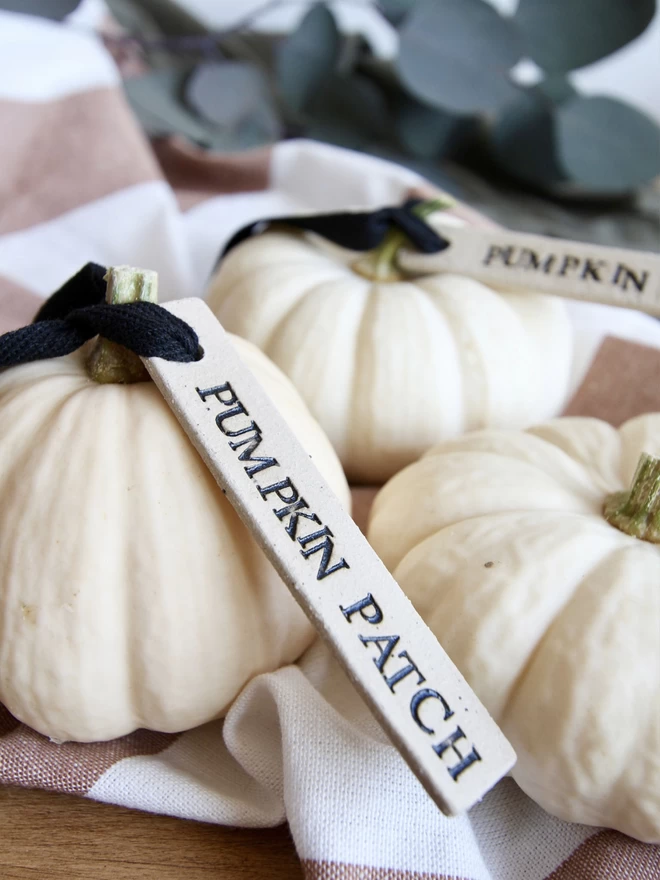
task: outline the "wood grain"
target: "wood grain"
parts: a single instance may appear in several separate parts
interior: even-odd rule
[[[0,786],[0,879],[5,880],[109,880],[260,880],[302,880],[303,874],[287,825],[272,829],[236,829],[138,812],[62,794]]]

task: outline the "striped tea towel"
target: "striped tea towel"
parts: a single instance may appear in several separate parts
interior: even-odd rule
[[[638,843],[616,832],[562,822],[546,814],[506,778],[467,817],[443,818],[386,738],[323,645],[316,642],[297,664],[258,677],[245,688],[224,719],[175,736],[141,731],[108,743],[56,745],[27,728],[0,707],[0,782],[75,793],[102,801],[209,822],[258,828],[288,821],[307,877],[316,880],[659,880],[660,847]],[[74,22],[58,25],[28,16],[0,12],[0,332],[28,322],[40,301],[87,261],[140,265],[158,270],[164,299],[201,294],[220,247],[237,228],[250,220],[300,211],[366,208],[400,201],[410,190],[426,187],[417,174],[366,156],[301,140],[237,156],[203,156],[196,148],[172,140],[148,144],[123,100],[117,68],[99,40]],[[660,326],[646,317],[602,307],[571,304],[579,351],[569,412],[596,415],[616,423],[637,413],[660,407],[658,382],[645,397],[631,391],[630,375],[660,375]],[[356,516],[364,517],[371,495],[365,490],[355,490]]]

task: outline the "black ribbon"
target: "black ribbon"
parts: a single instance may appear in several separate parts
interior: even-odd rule
[[[69,354],[97,335],[118,343],[142,357],[159,357],[169,361],[190,362],[198,359],[198,336],[190,326],[158,305],[146,302],[111,305],[105,303],[105,267],[89,262],[44,303],[31,325],[0,336],[0,368]],[[272,224],[283,224],[316,233],[340,246],[361,252],[377,248],[391,228],[403,231],[414,246],[423,253],[438,253],[450,244],[412,210],[422,201],[412,198],[399,206],[386,207],[370,212],[349,212],[273,218],[248,224],[237,232],[225,247],[222,256],[238,244]]]
[[[198,359],[198,336],[188,324],[156,304],[145,302],[112,305],[105,303],[106,283],[104,279],[106,268],[94,263],[88,263],[44,303],[31,325],[0,336],[0,369],[33,361],[63,356],[76,350],[96,334],[122,345],[141,357],[159,357],[169,361],[190,362]]]
[[[272,224],[284,224],[316,233],[340,246],[357,251],[368,251],[377,247],[391,228],[397,228],[403,231],[417,249],[424,253],[437,253],[447,248],[450,244],[412,210],[423,200],[411,199],[399,206],[387,207],[369,212],[348,212],[307,216],[294,216],[274,218],[253,222],[240,229],[230,240],[221,254],[221,259],[234,247]]]

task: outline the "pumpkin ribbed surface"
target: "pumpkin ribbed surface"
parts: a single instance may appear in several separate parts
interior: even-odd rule
[[[117,737],[141,726],[167,732],[186,729],[220,715],[250,677],[294,660],[313,639],[312,627],[229,505],[152,382],[98,386],[86,376],[82,351],[68,357],[7,370],[0,375],[0,700],[16,717],[56,740],[96,740]],[[349,504],[347,485],[334,451],[287,379],[253,345],[234,338],[240,354],[273,399],[340,498]]]
[[[641,452],[660,454],[660,413],[633,419],[618,430],[592,418],[559,419],[526,432],[481,431],[436,447],[389,482],[377,497],[370,517],[369,538],[435,634],[509,738],[519,757],[512,774],[523,789],[547,810],[564,819],[614,828],[645,841],[660,843],[660,546],[621,533],[602,517],[605,497],[629,487]]]
[[[209,291],[209,304],[226,328],[253,341],[289,376],[330,438],[351,481],[381,483],[440,440],[485,426],[521,428],[558,413],[566,398],[572,355],[572,333],[563,302],[554,298],[526,292],[497,292],[474,280],[450,274],[429,276],[409,282],[373,282],[357,275],[349,265],[359,256],[309,234],[272,231],[238,245],[225,257]]]

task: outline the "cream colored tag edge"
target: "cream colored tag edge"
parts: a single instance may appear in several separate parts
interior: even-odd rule
[[[504,288],[522,288],[569,298],[635,309],[660,317],[660,255],[648,252],[601,246],[513,231],[465,226],[459,227],[436,224],[434,228],[451,243],[448,248],[435,254],[424,254],[406,249],[399,251],[396,263],[405,271],[414,274],[456,273]]]
[[[461,814],[480,800],[514,765],[516,753],[344,509],[263,389],[241,360],[222,327],[202,300],[191,299],[168,303],[164,307],[196,329],[205,356],[199,361],[187,364],[144,358],[145,366],[224,493],[293,594],[329,645],[392,741],[433,800],[447,816]],[[296,522],[282,508],[305,503],[297,509],[309,516]],[[259,436],[258,446],[249,451],[249,440]],[[229,436],[228,431],[240,431],[254,422],[253,429]]]

